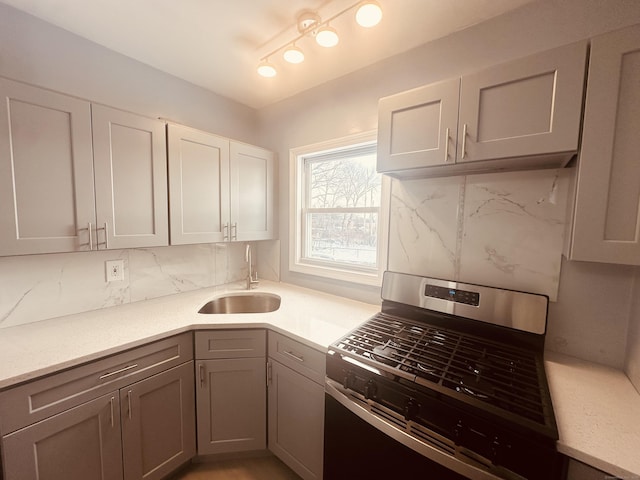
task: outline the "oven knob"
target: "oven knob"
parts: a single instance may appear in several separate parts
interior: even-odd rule
[[[347,372],[343,379],[343,386],[346,390],[347,389],[351,388],[355,383],[355,375],[351,372]]]
[[[462,439],[464,430],[464,426],[461,420],[459,420],[453,429],[454,440],[456,444],[460,444],[460,442]]]
[[[376,396],[377,391],[377,387],[374,381],[370,379],[364,387],[364,397],[367,399],[374,399]]]
[[[494,464],[500,464],[509,456],[508,453],[511,448],[511,445],[502,443],[498,437],[494,437],[493,441],[491,445],[491,453],[492,457],[491,459]]]
[[[405,420],[409,421],[410,420],[414,420],[417,416],[420,410],[420,405],[414,398],[409,398],[406,402],[404,408],[404,416]]]

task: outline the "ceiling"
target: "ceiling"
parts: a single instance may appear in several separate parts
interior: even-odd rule
[[[254,108],[260,108],[412,48],[514,9],[535,0],[378,0],[383,10],[383,22],[369,30],[356,25],[351,10],[330,23],[340,33],[340,42],[335,48],[327,49],[316,45],[311,38],[304,38],[296,43],[306,53],[306,61],[297,65],[286,64],[277,53],[270,60],[280,70],[276,77],[264,78],[257,75],[256,68],[261,58],[298,36],[296,17],[305,10],[315,11],[325,20],[357,2],[353,0],[0,0],[0,1],[141,62]]]

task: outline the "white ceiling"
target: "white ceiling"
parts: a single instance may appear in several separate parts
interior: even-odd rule
[[[376,27],[366,29],[355,25],[353,9],[330,24],[341,34],[339,46],[329,49],[317,46],[311,38],[304,38],[296,44],[306,52],[305,63],[290,66],[277,55],[270,59],[279,69],[278,76],[268,79],[262,78],[255,72],[259,59],[297,36],[296,18],[302,11],[313,10],[325,19],[354,4],[357,0],[0,0],[5,3],[120,53],[224,96],[255,108],[259,108],[453,32],[496,16],[535,0],[378,0],[383,10],[383,21]]]

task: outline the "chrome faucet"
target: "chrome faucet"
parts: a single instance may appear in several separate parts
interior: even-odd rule
[[[252,264],[251,245],[247,243],[245,253],[245,260],[248,265],[248,275],[246,279],[247,289],[248,290],[252,289],[257,287],[259,283],[257,271],[255,271],[255,279],[252,273]]]

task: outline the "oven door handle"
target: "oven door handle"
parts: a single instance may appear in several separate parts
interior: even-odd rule
[[[341,385],[330,378],[326,378],[325,385],[325,392],[351,412],[369,424],[397,441],[427,458],[455,472],[474,480],[492,480],[515,479],[527,480],[512,472],[502,471],[501,477],[465,462],[454,456],[415,438],[392,424],[371,412],[359,403],[360,400],[350,396],[348,391]]]

